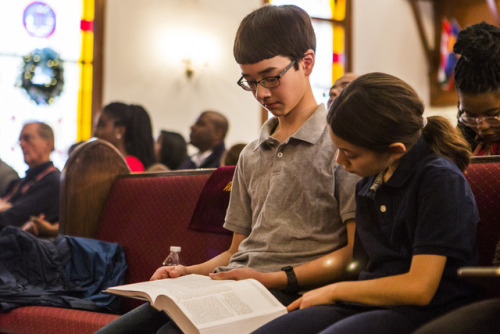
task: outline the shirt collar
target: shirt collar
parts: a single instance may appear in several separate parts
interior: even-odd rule
[[[428,143],[421,137],[420,137],[416,144],[402,157],[399,165],[392,176],[387,182],[383,182],[383,176],[384,172],[382,172],[377,175],[371,176],[363,187],[359,191],[359,195],[363,196],[374,197],[376,190],[382,186],[401,187],[411,175],[415,169],[415,166],[420,162],[425,159],[425,157],[432,153],[432,151]]]
[[[46,162],[34,167],[27,170],[26,173],[25,179],[30,179],[35,178],[38,174],[42,172],[47,168],[51,166],[53,166],[53,162],[49,161],[47,162]]]
[[[399,165],[396,169],[394,173],[391,177],[386,184],[390,186],[397,187],[401,186],[410,176],[415,167],[419,162],[423,161],[425,157],[432,153],[432,151],[428,143],[421,136],[416,144],[402,157]]]
[[[192,156],[191,157],[192,162],[194,163],[197,168],[199,168],[205,161],[213,152],[213,150],[208,150],[206,151],[197,153]]]
[[[326,122],[327,112],[324,104],[320,104],[313,114],[308,118],[300,128],[285,141],[286,144],[291,138],[313,144],[318,141],[323,133]],[[278,117],[273,117],[264,123],[260,131],[258,140],[253,150],[257,150],[262,145],[272,140],[271,135],[279,122]]]

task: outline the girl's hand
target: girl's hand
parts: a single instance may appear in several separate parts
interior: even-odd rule
[[[296,309],[301,309],[317,305],[334,304],[335,302],[333,296],[332,285],[325,286],[305,293],[302,297],[298,299],[293,302],[287,307],[287,311],[289,312]]]
[[[168,278],[175,278],[189,274],[186,267],[182,265],[177,265],[175,266],[163,266],[157,269],[150,279],[151,280],[156,280]]]

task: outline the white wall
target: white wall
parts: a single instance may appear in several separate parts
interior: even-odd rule
[[[117,100],[144,105],[151,115],[156,135],[160,129],[178,130],[188,139],[189,127],[203,109],[216,109],[227,115],[230,122],[230,129],[226,143],[231,145],[237,142],[248,142],[256,137],[260,126],[260,107],[251,94],[242,90],[235,84],[241,73],[232,55],[233,40],[239,23],[244,16],[261,5],[262,0],[107,0],[104,73],[104,103]],[[429,99],[427,65],[414,18],[408,0],[353,0],[353,70],[357,73],[380,71],[396,75],[411,84],[428,105]],[[182,41],[173,44],[167,35],[180,27],[185,31],[197,30],[208,37],[216,47],[201,49],[201,53],[217,52],[216,58],[209,65],[196,72],[190,81],[185,76],[183,62],[172,60],[173,56],[181,54],[186,47],[181,47]],[[455,122],[455,106],[445,108],[427,108],[426,115],[441,114]],[[432,35],[430,3],[421,2],[428,34]]]
[[[194,122],[198,114],[205,109],[219,110],[229,118],[230,126],[226,144],[230,145],[239,142],[248,142],[256,137],[260,126],[260,107],[251,94],[242,90],[236,83],[240,76],[240,69],[233,57],[232,49],[234,37],[239,24],[243,17],[261,5],[261,0],[108,0],[106,9],[104,79],[103,104],[116,100],[141,104],[148,110],[151,116],[155,135],[162,129],[178,131],[188,138],[190,125]],[[172,42],[168,34],[180,29],[186,32],[197,31],[211,39],[215,47],[210,50],[199,48],[198,53],[217,52],[216,59],[207,66],[196,72],[190,80],[185,76],[182,60],[170,60],[182,52],[180,45],[185,41]]]
[[[417,27],[409,2],[405,0],[353,0],[353,72],[360,74],[377,71],[384,72],[394,75],[406,81],[415,89],[426,105],[425,116],[436,115],[441,115],[448,118],[451,122],[456,123],[456,106],[442,107],[429,107],[430,91],[428,83],[428,67],[422,44],[419,38]],[[433,43],[432,11],[431,2],[418,2],[423,14],[425,33],[426,31],[428,42]]]

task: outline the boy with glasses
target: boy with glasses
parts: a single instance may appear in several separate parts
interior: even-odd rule
[[[264,124],[257,139],[244,148],[239,158],[232,185],[231,196],[224,227],[234,232],[230,248],[207,262],[191,266],[160,267],[151,279],[173,278],[189,274],[203,274],[215,279],[239,279],[253,278],[261,282],[285,305],[300,297],[299,292],[332,281],[342,279],[351,260],[355,226],[354,221],[355,208],[354,189],[358,177],[348,173],[335,161],[336,148],[332,145],[326,120],[327,113],[324,105],[318,105],[314,98],[309,80],[315,61],[315,37],[309,16],[297,6],[275,6],[267,5],[246,16],[241,23],[234,44],[234,55],[242,71],[238,84],[244,89],[253,93],[258,102],[275,116]],[[109,325],[100,333],[132,331],[140,319],[145,319],[140,326],[144,331],[145,325],[152,332],[176,329],[166,315],[146,304],[119,319],[120,326]]]

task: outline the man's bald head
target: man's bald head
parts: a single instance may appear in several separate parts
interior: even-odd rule
[[[356,79],[359,75],[349,72],[347,73],[346,73],[335,81],[329,92],[329,98],[327,104],[327,108],[329,109],[335,99],[340,93],[348,84]]]
[[[190,143],[202,152],[212,149],[223,142],[227,133],[229,125],[226,116],[216,111],[208,110],[203,112],[202,112],[196,121],[191,127],[190,138]]]

